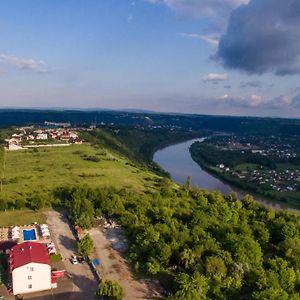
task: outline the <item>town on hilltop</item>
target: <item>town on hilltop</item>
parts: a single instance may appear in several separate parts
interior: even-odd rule
[[[82,139],[78,135],[78,131],[84,128],[71,128],[69,123],[59,123],[49,122],[45,121],[44,126],[30,126],[17,128],[15,133],[11,135],[9,139],[6,140],[7,145],[6,150],[17,150],[42,146],[52,146],[52,147],[65,145],[76,144],[82,144]]]

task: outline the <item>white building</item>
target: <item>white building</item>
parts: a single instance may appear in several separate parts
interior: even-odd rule
[[[11,249],[10,256],[10,269],[12,277],[13,294],[15,295],[47,290],[51,290],[51,267],[49,255],[46,247],[44,244],[33,242],[25,242],[15,246]]]
[[[36,137],[37,140],[47,140],[48,138],[48,134],[46,133],[39,133]]]

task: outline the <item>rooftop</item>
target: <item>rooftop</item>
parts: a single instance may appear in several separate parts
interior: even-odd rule
[[[11,272],[15,269],[30,263],[35,263],[46,264],[50,265],[50,260],[48,252],[46,247],[44,244],[33,242],[25,242],[15,246],[11,249],[10,256],[10,268]]]

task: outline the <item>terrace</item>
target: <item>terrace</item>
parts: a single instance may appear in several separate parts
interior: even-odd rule
[[[28,241],[33,241],[47,244],[49,254],[56,254],[56,249],[50,238],[50,232],[47,224],[40,224],[35,223],[31,225],[12,226],[8,227],[0,227],[0,242],[11,242],[20,243]]]

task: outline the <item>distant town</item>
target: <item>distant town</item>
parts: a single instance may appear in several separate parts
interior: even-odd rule
[[[297,138],[292,136],[282,136],[242,135],[224,134],[211,137],[204,142],[194,144],[191,148],[191,152],[194,160],[225,180],[243,189],[250,190],[262,195],[285,201],[296,198],[300,191],[300,156]]]
[[[82,144],[82,140],[78,134],[79,131],[88,130],[87,128],[71,128],[69,123],[63,123],[45,122],[43,126],[30,126],[17,128],[15,133],[11,135],[10,139],[6,139],[6,145],[8,150],[17,150],[35,147],[40,146],[59,146],[73,144]],[[91,125],[90,129],[94,127]]]
[[[251,183],[262,185],[278,192],[295,191],[300,191],[300,167],[291,163],[298,157],[295,147],[288,141],[272,136],[274,137],[265,138],[252,136],[248,137],[236,137],[228,137],[216,143],[219,149],[231,151],[236,150],[243,154],[247,151],[249,151],[253,154],[259,155],[267,158],[275,162],[269,166],[255,165],[248,165],[238,168],[231,168],[222,163],[220,163],[217,167],[233,176]],[[274,163],[284,163],[284,166],[277,165]]]

